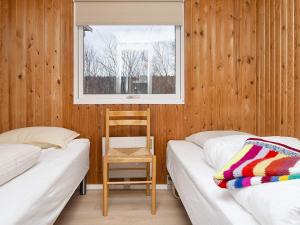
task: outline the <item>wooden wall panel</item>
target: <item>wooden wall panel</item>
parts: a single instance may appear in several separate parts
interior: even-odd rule
[[[10,116],[9,107],[10,100],[9,99],[9,89],[10,85],[9,84],[8,61],[8,51],[9,47],[7,42],[5,41],[9,38],[8,29],[9,24],[8,21],[8,1],[0,1],[0,16],[1,20],[0,25],[0,116],[0,130],[7,130],[10,128],[10,124],[9,120]]]
[[[295,115],[294,113],[295,119],[295,134],[299,139],[300,137],[300,87],[300,38],[300,1],[295,1],[294,6],[295,7],[294,14],[294,25],[295,29],[294,32],[295,37],[294,42],[295,49],[294,70],[295,87],[294,88],[295,92],[294,101],[295,102],[294,109]]]
[[[299,80],[300,72],[299,68],[300,56],[299,52],[300,20],[299,0],[263,0],[257,2],[257,71],[257,133],[263,135],[272,135],[295,136],[300,137],[300,122],[298,118],[300,111]]]
[[[158,183],[166,183],[166,149],[167,141],[171,139],[181,139],[194,132],[215,129],[233,129],[256,133],[256,117],[262,113],[257,113],[257,101],[256,88],[263,93],[259,100],[258,111],[270,94],[262,91],[266,89],[257,86],[257,80],[261,85],[261,80],[256,78],[256,56],[262,57],[256,51],[258,39],[265,34],[265,30],[260,27],[258,38],[257,33],[257,25],[261,25],[257,20],[257,6],[260,6],[262,1],[248,0],[185,0],[185,105],[150,105],[152,119],[151,123],[152,127],[151,131],[155,138],[155,146],[158,162]],[[72,0],[61,1],[57,0],[0,0],[0,11],[0,80],[1,84],[0,91],[1,100],[0,105],[0,131],[4,131],[18,127],[37,125],[46,125],[61,126],[75,130],[91,140],[89,183],[101,183],[101,138],[104,134],[104,115],[106,106],[115,109],[145,109],[149,105],[73,105],[73,44],[72,21],[73,13]],[[141,130],[119,128],[114,131],[117,135],[140,134]],[[272,79],[266,77],[264,82]],[[289,116],[285,112],[280,115]],[[266,106],[263,112],[268,111]],[[288,105],[288,100],[283,105]],[[287,17],[287,23],[291,18]],[[269,4],[274,1],[268,0]],[[295,71],[300,69],[295,67]]]

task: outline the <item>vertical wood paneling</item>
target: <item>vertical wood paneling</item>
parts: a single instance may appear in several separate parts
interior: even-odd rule
[[[282,19],[281,6],[281,0],[277,0],[276,2],[275,0],[275,23],[275,44],[274,42],[275,50],[275,59],[274,63],[275,73],[275,77],[273,78],[274,82],[274,87],[273,87],[275,99],[275,106],[276,108],[274,109],[275,115],[274,121],[275,133],[280,133],[281,116],[282,110],[281,103],[282,95],[281,85],[282,87],[281,78],[282,74],[281,55],[281,41],[282,37],[281,28]]]
[[[33,109],[35,107],[31,107],[34,103],[34,84],[35,84],[33,72],[34,68],[33,55],[34,57],[34,48],[33,44],[34,36],[34,19],[35,21],[34,14],[35,16],[34,11],[35,3],[33,0],[29,0],[26,7],[27,15],[26,21],[27,33],[25,42],[26,54],[26,58],[25,56],[26,62],[26,107],[27,111],[26,114],[26,126],[31,126],[34,124],[33,121],[34,114]]]
[[[8,18],[9,20],[8,13],[8,1],[0,1],[0,16],[1,20],[0,27],[0,85],[0,107],[1,111],[0,116],[0,130],[4,131],[9,129],[10,114],[9,111],[9,77],[8,66],[9,46],[6,41],[8,39],[9,25]]]
[[[297,102],[295,102],[295,71],[294,66],[296,61],[295,60],[295,28],[294,30],[295,24],[294,20],[295,14],[295,1],[288,1],[287,12],[287,60],[286,64],[287,70],[287,80],[286,93],[287,91],[286,98],[286,118],[285,123],[287,127],[286,130],[286,134],[289,136],[294,136],[295,134],[295,104],[297,104]],[[300,14],[299,10],[297,14]]]
[[[238,76],[242,85],[241,90],[242,94],[240,95],[241,101],[240,105],[242,106],[243,116],[241,129],[246,130],[249,125],[249,121],[256,121],[256,114],[252,112],[255,111],[256,113],[256,106],[255,102],[256,96],[256,1],[254,0],[249,1],[247,0],[242,1],[241,11],[242,10],[241,16],[240,29],[241,33],[239,39],[241,40],[239,48],[241,52],[241,72],[242,76]],[[253,125],[254,132],[256,132],[255,123]]]
[[[300,30],[300,4],[298,0],[185,0],[185,105],[151,105],[152,119],[152,133],[155,137],[155,147],[158,164],[158,183],[166,182],[166,144],[169,139],[181,139],[194,132],[213,129],[233,129],[262,134],[293,135],[300,137],[300,103],[300,77]],[[0,83],[1,108],[0,115],[0,132],[17,127],[36,125],[46,125],[61,126],[81,132],[82,137],[88,137],[91,141],[89,183],[101,183],[101,138],[104,134],[104,115],[106,106],[115,109],[145,109],[149,105],[73,105],[73,11],[72,0],[61,1],[57,0],[1,0],[0,5]],[[119,135],[140,134],[141,130],[122,128],[117,128],[114,133]]]
[[[295,87],[295,91],[294,102],[295,102],[294,106],[294,110],[295,114],[294,113],[295,123],[295,128],[294,126],[295,132],[295,137],[296,135],[299,139],[300,137],[300,116],[299,118],[300,112],[300,102],[299,104],[300,96],[300,46],[300,1],[295,1],[294,6],[294,34],[295,35],[294,42],[295,51],[294,70],[294,77],[295,81],[294,85]]]
[[[284,135],[287,135],[287,66],[288,68],[287,61],[288,52],[287,41],[287,28],[288,30],[287,23],[287,14],[288,4],[286,0],[282,0],[281,7],[282,20],[281,25],[281,46],[279,46],[281,50],[281,78],[279,82],[281,85],[281,109],[280,126],[280,130],[279,132]]]
[[[21,112],[22,108],[18,109],[16,105],[17,103],[17,92],[16,94],[17,88],[16,82],[17,80],[17,50],[16,45],[17,41],[16,22],[17,17],[16,16],[16,0],[12,0],[14,1],[9,1],[8,14],[9,23],[8,24],[8,28],[9,28],[7,32],[9,32],[8,37],[12,41],[8,42],[9,44],[9,52],[8,50],[9,57],[8,61],[9,65],[13,64],[15,66],[9,66],[8,72],[9,76],[9,98],[9,102],[10,118],[9,116],[10,127],[15,127],[16,125],[17,120],[21,115],[20,110]],[[22,52],[19,48],[20,54]],[[6,39],[5,42],[7,41]]]
[[[265,30],[261,27],[263,26],[258,26],[257,29],[261,29],[265,36],[265,40],[264,44],[260,47],[266,51],[263,54],[265,58],[265,62],[264,60],[265,65],[263,70],[265,75],[265,82],[263,86],[259,84],[256,85],[261,88],[261,92],[264,93],[264,101],[260,104],[265,106],[264,109],[263,114],[259,113],[258,114],[257,118],[260,118],[260,121],[264,121],[264,123],[259,124],[259,121],[258,123],[258,127],[262,127],[262,131],[257,130],[259,134],[263,134],[266,133],[266,128],[271,126],[271,111],[266,109],[270,109],[271,105],[271,83],[272,77],[271,70],[266,68],[270,68],[271,52],[270,46],[271,40],[271,30],[270,26],[271,22],[271,5],[272,0],[266,0],[265,3],[265,13],[267,14],[263,20],[262,18],[257,20],[259,23],[262,19],[263,21],[262,25],[263,24],[269,24],[267,25]],[[259,105],[258,105],[260,101],[257,101],[258,111],[260,107]],[[260,78],[263,77],[258,74],[256,76]],[[261,41],[259,37],[257,37],[257,41]],[[264,15],[264,12],[262,12],[262,15]],[[269,46],[266,49],[265,46]],[[260,116],[260,115],[264,115],[265,116]],[[259,67],[257,64],[257,68]],[[259,52],[258,49],[257,52]],[[260,98],[260,96],[257,97]],[[262,1],[257,1],[260,2]]]
[[[16,51],[17,52],[16,57],[16,73],[13,78],[12,82],[13,81],[16,88],[11,94],[15,97],[12,105],[12,112],[15,112],[12,117],[13,127],[26,126],[26,99],[27,101],[26,94],[26,82],[27,78],[26,69],[26,47],[25,43],[27,34],[26,23],[27,14],[27,10],[25,10],[27,3],[26,1],[20,1],[22,2],[17,2],[16,7],[16,11],[14,11],[16,18],[16,42],[11,44],[15,45]]]
[[[34,124],[41,125],[46,124],[45,118],[46,114],[45,113],[46,109],[44,99],[45,95],[45,90],[44,85],[40,85],[45,83],[45,66],[44,62],[45,54],[45,35],[46,37],[45,28],[45,13],[44,8],[45,0],[35,1],[35,8],[34,12],[35,16],[35,23],[34,44],[35,48],[34,55],[35,68],[34,73],[34,77],[33,79],[35,83],[34,88],[35,97],[34,98]]]
[[[270,109],[269,107],[270,113],[270,128],[266,130],[271,133],[269,134],[275,134],[275,122],[276,100],[275,96],[276,90],[275,85],[276,81],[275,76],[276,78],[275,71],[276,71],[275,64],[275,56],[276,58],[275,49],[275,39],[276,35],[275,28],[275,1],[270,0],[270,4],[271,26],[271,36],[270,45],[271,57],[269,67],[270,73],[271,71],[270,78],[270,105]]]
[[[299,87],[300,89],[298,78],[300,74],[299,66],[299,46],[296,45],[299,43],[299,17],[300,13],[299,6],[299,0],[277,0],[273,1],[267,0],[257,1],[257,16],[258,14],[257,27],[258,32],[257,35],[257,79],[258,83],[257,88],[257,128],[258,134],[265,135],[271,135],[294,136],[300,137],[299,133],[300,125],[298,118],[299,112]]]
[[[268,92],[266,88],[266,82],[268,82],[268,75],[265,69],[267,62],[268,58],[267,54],[267,50],[265,47],[267,44],[267,40],[268,36],[264,30],[264,24],[268,23],[265,13],[266,9],[269,5],[267,1],[257,1],[257,34],[256,45],[257,51],[261,54],[257,54],[256,73],[259,78],[257,81],[257,88],[256,92],[257,98],[262,100],[257,102],[257,114],[262,116],[257,117],[257,133],[265,133],[265,129],[267,121],[265,120],[266,112],[266,99]]]

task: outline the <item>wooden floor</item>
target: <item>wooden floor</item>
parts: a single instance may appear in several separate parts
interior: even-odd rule
[[[145,191],[137,190],[111,190],[109,200],[109,214],[106,218],[102,216],[101,191],[95,190],[89,190],[86,196],[81,196],[76,193],[69,202],[54,225],[125,225],[192,225],[180,201],[174,198],[170,191],[166,190],[157,190],[157,215],[152,216],[150,212],[151,200],[150,196],[145,196]]]

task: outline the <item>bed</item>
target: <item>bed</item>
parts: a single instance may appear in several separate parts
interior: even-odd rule
[[[90,143],[88,139],[75,139],[69,143],[65,149],[61,150],[50,148],[42,151],[39,161],[36,165],[27,171],[0,187],[0,210],[1,214],[0,219],[0,225],[46,225],[53,224],[60,213],[80,183],[81,185],[81,192],[84,193],[85,177],[89,167],[89,149]]]
[[[212,179],[214,172],[212,168],[204,161],[202,148],[192,143],[185,141],[169,141],[167,149],[167,168],[170,175],[182,202],[190,218],[193,225],[240,225],[242,220],[244,225],[257,225],[259,224],[254,217],[241,207],[226,190],[218,188]]]

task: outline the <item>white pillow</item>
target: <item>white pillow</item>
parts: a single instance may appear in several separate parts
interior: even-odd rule
[[[247,133],[238,131],[228,130],[227,131],[221,130],[216,130],[214,131],[205,131],[196,133],[189,136],[185,138],[186,141],[191,142],[201,147],[202,149],[204,146],[205,142],[213,138],[221,137],[225,136],[234,135],[249,134]]]
[[[300,149],[300,140],[296,138],[292,137],[276,136],[267,136],[265,137],[260,137],[263,139],[273,142],[275,142],[287,145],[288,146],[298,149]]]
[[[212,167],[217,170],[221,170],[239,151],[243,148],[244,144],[247,139],[253,137],[257,137],[249,134],[247,135],[236,135],[220,137],[211,139],[206,142],[204,146],[204,157],[206,162]],[[295,148],[300,149],[300,141],[296,138],[291,137],[271,136],[266,137],[259,137],[269,141],[275,142],[282,143]]]
[[[41,149],[35,146],[22,144],[0,144],[0,185],[2,185],[30,168],[37,163],[40,155]]]
[[[255,137],[254,136],[249,134],[247,135],[234,135],[215,138],[208,140],[204,145],[204,158],[207,163],[212,167],[217,170],[218,170],[222,169],[225,164],[237,153],[241,150],[246,140],[251,137]]]
[[[68,129],[57,127],[27,127],[13,130],[0,134],[0,143],[13,144],[30,144],[38,146],[44,148],[53,146],[58,147],[64,147],[72,140],[79,136],[78,133]]]

